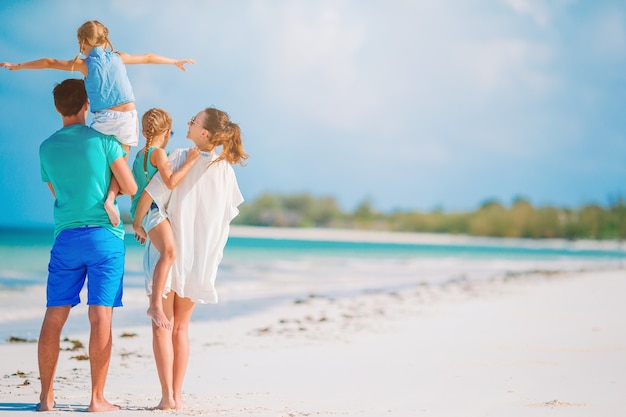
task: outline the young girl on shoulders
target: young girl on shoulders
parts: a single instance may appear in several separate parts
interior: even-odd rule
[[[143,149],[139,151],[133,164],[133,175],[138,186],[138,191],[133,197],[130,210],[131,218],[135,219],[137,204],[145,188],[155,174],[159,172],[164,184],[171,190],[175,188],[183,179],[200,157],[199,149],[193,147],[188,150],[188,158],[182,166],[174,172],[165,149],[170,138],[172,125],[172,118],[166,111],[158,108],[154,108],[147,111],[142,118],[142,134],[146,139],[146,143]],[[168,219],[163,216],[154,202],[152,208],[145,216],[142,222],[150,240],[158,251],[160,256],[156,264],[153,274],[152,288],[147,288],[150,295],[150,303],[147,314],[154,321],[156,326],[171,329],[171,325],[163,310],[163,292],[171,268],[176,256],[174,240],[172,229]]]
[[[37,69],[55,69],[69,71],[78,71],[83,74],[93,119],[91,127],[105,134],[112,135],[121,143],[128,156],[129,147],[138,145],[138,120],[133,91],[124,64],[172,64],[186,72],[185,64],[195,64],[194,59],[173,59],[150,53],[135,55],[115,51],[110,40],[107,27],[95,20],[86,22],[77,29],[79,53],[73,60],[63,60],[47,58],[16,64],[5,62],[0,63],[0,67],[4,67],[10,70]],[[119,186],[113,178],[104,205],[111,222],[116,227],[120,222],[118,212],[115,208],[115,199],[119,192]],[[80,58],[81,53],[85,58]]]

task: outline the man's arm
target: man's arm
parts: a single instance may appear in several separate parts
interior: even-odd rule
[[[48,182],[47,183],[47,184],[54,198],[56,199],[56,194],[53,186],[52,183]]]
[[[111,170],[120,187],[120,193],[125,194],[134,195],[137,191],[138,188],[134,178],[130,169],[126,161],[123,157],[118,157],[110,166]]]

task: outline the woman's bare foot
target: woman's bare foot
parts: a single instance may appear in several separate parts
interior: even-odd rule
[[[90,412],[103,412],[118,411],[122,408],[120,406],[112,404],[105,400],[98,402],[94,402],[93,399],[88,408],[89,413]]]
[[[187,407],[188,405],[189,404],[182,400],[182,398],[177,400],[176,399],[176,404],[175,408],[178,409],[182,409]]]
[[[161,410],[168,410],[177,408],[176,406],[176,402],[171,398],[165,399],[167,398],[162,398],[160,402],[155,408]]]
[[[56,403],[53,399],[51,403],[49,403],[46,401],[41,400],[40,403],[36,404],[35,411],[49,411],[53,410],[56,406]]]
[[[110,223],[115,227],[117,227],[120,223],[120,218],[119,213],[115,206],[113,201],[106,200],[104,204],[104,208],[109,218]]]
[[[164,328],[168,330],[173,329],[170,322],[164,313],[162,309],[159,309],[155,307],[150,306],[147,311],[147,315],[153,320],[156,326]]]

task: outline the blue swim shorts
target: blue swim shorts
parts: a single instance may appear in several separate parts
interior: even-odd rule
[[[80,293],[87,277],[88,304],[93,305],[117,307],[122,305],[123,282],[125,249],[124,241],[105,228],[89,226],[65,230],[59,233],[53,245],[48,268],[47,297],[47,307],[72,305],[72,307],[80,303]]]

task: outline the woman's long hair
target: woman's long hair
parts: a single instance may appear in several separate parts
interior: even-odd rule
[[[243,149],[240,126],[232,122],[228,114],[215,108],[206,108],[204,111],[205,117],[201,125],[210,133],[209,143],[215,147],[222,146],[222,153],[212,162],[215,163],[224,160],[231,164],[239,164],[244,166],[248,155]]]

